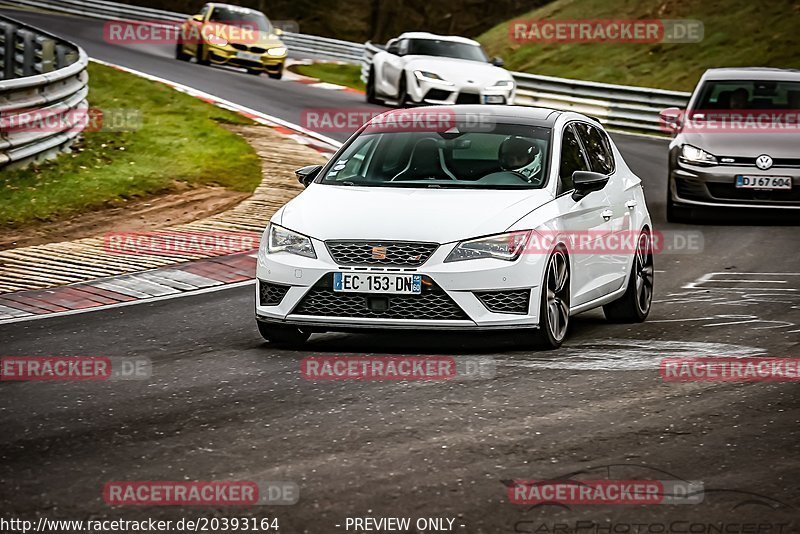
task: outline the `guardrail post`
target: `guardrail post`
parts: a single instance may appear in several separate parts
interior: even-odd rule
[[[14,71],[15,77],[23,77],[35,75],[35,51],[33,45],[35,36],[33,32],[24,28],[18,30],[16,38],[14,55],[15,63]]]
[[[14,77],[14,53],[16,26],[15,25],[4,21],[0,21],[0,78],[5,79],[10,79]]]
[[[37,60],[36,67],[36,73],[43,73],[50,72],[56,69],[55,46],[55,41],[49,37],[41,36],[37,36],[35,40],[37,44],[36,51]]]

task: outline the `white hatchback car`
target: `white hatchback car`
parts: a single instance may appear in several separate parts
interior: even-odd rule
[[[563,343],[572,314],[602,306],[609,321],[642,322],[649,313],[653,291],[653,230],[639,177],[633,174],[600,124],[582,115],[538,108],[498,106],[446,106],[386,112],[364,125],[324,166],[308,166],[296,172],[307,189],[275,213],[262,239],[257,265],[256,319],[263,338],[278,343],[300,343],[313,332],[370,329],[508,329],[521,340],[537,340],[539,345],[554,348]],[[440,121],[403,121],[402,113],[423,113]]]

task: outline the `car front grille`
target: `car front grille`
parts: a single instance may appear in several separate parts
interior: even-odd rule
[[[423,99],[437,100],[438,101],[446,100],[453,94],[449,91],[433,88],[428,91]]]
[[[480,99],[480,95],[475,93],[462,92],[457,95],[456,104],[479,104],[481,103]]]
[[[291,313],[310,316],[359,318],[436,320],[468,320],[468,316],[446,293],[427,276],[423,276],[422,293],[418,295],[379,295],[333,292],[333,274],[328,274],[315,284],[301,300]]]
[[[719,156],[718,159],[725,164],[731,165],[756,167],[756,157]],[[800,158],[773,158],[773,163],[772,167],[793,168],[800,168]]]
[[[280,304],[291,286],[272,283],[259,280],[259,300],[261,306],[276,306]]]
[[[409,267],[418,267],[425,263],[438,247],[436,243],[388,241],[384,242],[378,241],[327,241],[326,246],[334,261],[340,265],[356,266],[363,265]]]
[[[242,51],[246,51],[248,50],[248,46],[243,44],[237,43],[230,43],[231,47],[237,50]]]
[[[530,290],[526,289],[521,290],[474,292],[475,295],[489,311],[496,313],[523,314],[528,314],[530,295]]]

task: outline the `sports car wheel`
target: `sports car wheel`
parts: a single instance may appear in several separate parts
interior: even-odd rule
[[[179,42],[179,43],[176,44],[176,49],[175,56],[177,60],[184,61],[189,61],[189,60],[191,56],[190,56],[184,52],[183,48],[183,44]]]
[[[206,66],[210,65],[210,61],[205,57],[205,47],[199,44],[198,44],[196,48],[196,60],[198,64]]]
[[[406,86],[406,77],[405,72],[403,72],[400,79],[398,88],[397,97],[397,103],[398,107],[405,107],[408,100],[408,96]]]
[[[543,348],[554,349],[560,347],[566,336],[569,324],[570,276],[568,257],[563,249],[558,248],[552,254],[548,260],[545,273],[544,282],[541,293],[540,316],[537,344]]]
[[[375,104],[381,104],[382,102],[376,97],[374,76],[374,72],[371,68],[367,79],[366,90],[366,99],[368,103]]]
[[[627,323],[643,322],[648,315],[652,304],[654,273],[652,242],[649,231],[645,230],[640,235],[638,241],[628,285],[624,294],[618,299],[602,307],[607,320],[614,322]]]

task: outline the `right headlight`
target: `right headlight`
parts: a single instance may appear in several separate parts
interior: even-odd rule
[[[460,242],[444,261],[453,262],[475,259],[490,258],[512,261],[518,259],[524,250],[531,232],[527,231],[516,231]]]
[[[700,164],[713,165],[718,163],[717,157],[701,149],[691,145],[686,144],[681,147],[681,151],[680,158],[688,162]]]
[[[270,224],[266,238],[266,254],[272,254],[282,252],[286,252],[312,258],[317,258],[310,238],[298,233],[274,224]]]

